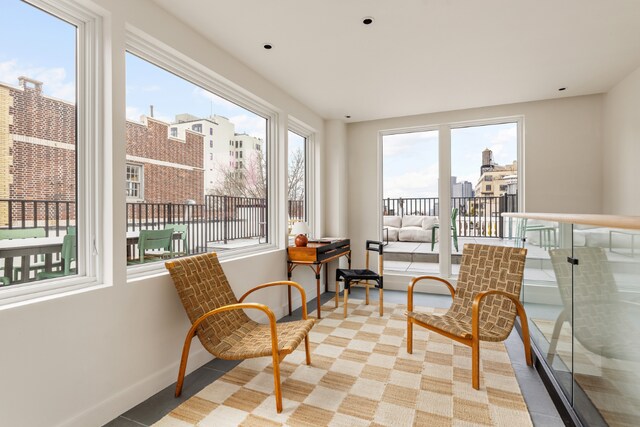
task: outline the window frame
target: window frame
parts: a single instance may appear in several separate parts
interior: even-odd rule
[[[313,237],[321,237],[317,222],[316,207],[316,193],[315,188],[316,184],[315,175],[315,171],[316,131],[312,128],[296,118],[289,116],[287,132],[290,131],[305,139],[304,149],[305,169],[305,210],[306,222],[311,232]],[[287,156],[286,167],[287,183],[288,181],[288,142],[287,144]],[[285,217],[288,216],[287,200],[285,200]]]
[[[104,80],[105,52],[103,40],[103,15],[96,9],[91,9],[83,2],[71,0],[27,0],[25,3],[66,22],[76,27],[76,207],[77,247],[76,274],[71,276],[13,285],[0,290],[0,310],[65,295],[86,288],[101,284],[104,270],[103,259],[98,248],[102,248],[101,211],[104,203],[101,181],[104,169],[99,155],[104,146],[104,118],[105,109]],[[92,141],[93,143],[79,144],[78,141]]]
[[[269,103],[228,81],[214,71],[181,52],[161,42],[130,24],[125,24],[125,52],[130,53],[187,81],[265,119],[266,123],[265,136],[267,149],[266,170],[266,188],[267,206],[266,213],[268,224],[266,238],[267,242],[236,249],[231,248],[220,253],[218,258],[225,259],[273,250],[278,244],[277,240],[279,225],[275,219],[278,218],[279,207],[277,172],[279,168],[277,157],[277,141],[279,117],[278,113]],[[163,263],[149,263],[127,267],[127,279],[134,279],[165,271]]]
[[[126,162],[125,168],[133,167],[138,168],[139,172],[138,174],[139,178],[139,192],[138,196],[131,196],[127,194],[126,199],[128,203],[132,203],[139,202],[144,200],[144,164],[138,163]],[[129,183],[128,176],[128,170],[125,175],[125,183]]]

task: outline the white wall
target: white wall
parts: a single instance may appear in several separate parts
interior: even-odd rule
[[[189,323],[168,275],[163,273],[156,277],[133,281],[127,281],[125,254],[125,225],[123,184],[125,159],[125,23],[134,26],[203,64],[223,77],[261,98],[278,110],[280,126],[285,126],[289,114],[317,131],[316,142],[323,144],[324,121],[317,115],[216,46],[212,44],[147,0],[97,0],[105,16],[105,55],[103,59],[105,76],[105,140],[101,156],[106,172],[100,188],[106,198],[101,211],[105,223],[100,251],[104,260],[105,287],[0,311],[0,426],[87,426],[102,425],[175,381],[181,348]],[[260,282],[286,279],[286,257],[281,243],[280,248],[268,253],[223,262],[223,266],[237,296]],[[287,294],[283,291],[263,292],[257,299],[272,306],[278,317],[284,313]],[[196,342],[190,360],[189,371],[211,359]],[[285,180],[284,175],[278,179],[278,197],[283,200]],[[284,158],[279,148],[275,154],[281,162]],[[286,221],[284,216],[277,220],[282,228]],[[280,137],[286,133],[286,129],[279,132]]]
[[[609,91],[605,97],[604,110],[603,169],[604,173],[603,190],[603,213],[626,215],[640,215],[640,156],[640,68],[638,68]]]
[[[379,148],[379,132],[384,130],[518,116],[524,116],[525,209],[529,212],[567,212],[600,213],[602,198],[602,165],[600,155],[602,111],[602,95],[593,95],[552,100],[437,113],[349,124],[347,130],[348,178],[348,233],[352,241],[354,265],[362,264],[364,256],[356,248],[363,247],[366,239],[379,238],[381,219],[381,209],[377,189],[380,172],[378,168]]]

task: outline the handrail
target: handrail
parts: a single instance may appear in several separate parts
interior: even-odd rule
[[[555,213],[531,213],[526,212],[522,213],[501,213],[505,217],[529,219],[586,225],[592,225],[596,226],[614,228],[633,229],[640,230],[640,216],[607,215],[601,214],[577,214]]]

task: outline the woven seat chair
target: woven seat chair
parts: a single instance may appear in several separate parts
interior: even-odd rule
[[[308,334],[314,323],[314,319],[307,319],[306,296],[303,288],[298,283],[286,281],[268,283],[256,286],[237,299],[234,295],[215,253],[208,253],[174,260],[164,263],[170,273],[182,303],[192,324],[184,343],[175,394],[176,398],[181,394],[191,341],[196,333],[204,348],[219,359],[236,360],[268,356],[272,356],[277,412],[282,412],[282,399],[279,364],[285,356],[293,352],[301,342],[305,341],[306,363],[310,365],[310,355]],[[275,314],[264,304],[243,302],[246,297],[254,291],[280,285],[295,287],[300,291],[302,303],[302,320],[276,324]],[[264,312],[268,319],[268,324],[261,324],[250,319],[243,309],[258,310]]]
[[[471,244],[464,244],[461,264],[456,290],[448,280],[432,276],[422,276],[412,279],[408,287],[407,336],[407,352],[411,354],[413,345],[413,324],[421,326],[461,343],[472,347],[472,386],[478,390],[480,381],[479,375],[480,341],[496,342],[505,340],[510,334],[514,324],[516,314],[520,317],[526,360],[528,365],[532,365],[530,342],[526,313],[519,299],[527,250],[522,248],[505,247]],[[413,312],[413,294],[416,283],[427,279],[438,281],[446,285],[453,299],[450,309],[443,315]]]

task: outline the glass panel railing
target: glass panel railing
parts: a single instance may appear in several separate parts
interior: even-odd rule
[[[528,317],[532,343],[541,359],[542,364],[551,376],[557,392],[565,396],[568,408],[586,426],[615,426],[640,425],[640,360],[640,225],[638,218],[595,215],[580,216],[564,214],[512,214],[510,218],[516,245],[528,249],[522,298]],[[557,221],[541,221],[546,217]]]
[[[571,288],[571,266],[566,263],[566,258],[572,254],[571,225],[555,222],[516,218],[514,225],[517,243],[528,250],[523,291],[523,301],[529,319],[531,338],[533,343],[542,355],[568,400],[572,402],[572,380],[573,372],[571,338],[572,334],[571,327],[566,321],[571,319],[571,303],[567,304],[560,283],[568,283],[568,288]],[[555,336],[562,337],[562,340],[554,339]],[[559,265],[563,267],[562,271],[557,270]]]
[[[573,232],[573,287],[568,287],[572,292],[573,314],[572,322],[573,328],[574,393],[573,406],[578,416],[588,425],[639,425],[640,419],[640,376],[639,370],[640,364],[640,278],[640,230],[631,230],[575,225]]]

